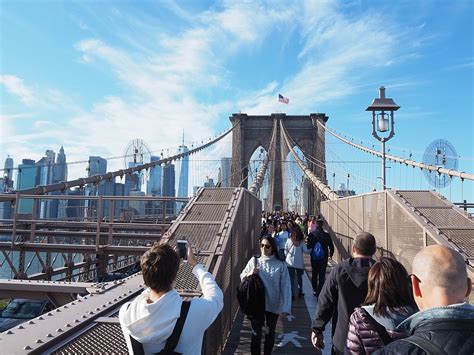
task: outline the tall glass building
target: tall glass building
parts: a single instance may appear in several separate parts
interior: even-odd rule
[[[175,165],[170,163],[166,163],[162,168],[162,196],[175,197]],[[171,215],[175,215],[175,205],[174,201],[170,201],[165,204],[166,206],[166,214]]]
[[[221,159],[221,171],[220,169],[221,175],[221,187],[230,187],[231,185],[231,166],[232,158],[230,157],[224,157],[222,158]]]
[[[13,159],[9,156],[7,156],[4,166],[4,190],[12,189],[13,187],[13,171],[14,163]]]
[[[189,157],[188,155],[176,162],[175,163],[175,167],[176,175],[178,178],[176,182],[177,197],[188,197],[188,187],[189,165]],[[188,147],[184,143],[184,136],[183,139],[183,143],[179,146],[177,154],[185,153],[189,151]],[[183,208],[186,203],[184,202],[176,202],[176,211],[179,212]]]
[[[17,178],[16,189],[19,190],[35,187],[37,183],[37,168],[34,160],[28,159],[23,159],[21,164],[18,165],[18,171]],[[31,214],[33,206],[33,199],[20,199],[19,203],[18,212],[24,214]]]

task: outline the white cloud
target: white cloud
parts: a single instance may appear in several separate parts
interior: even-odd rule
[[[29,106],[36,104],[38,100],[31,89],[24,84],[23,80],[13,75],[0,75],[0,81],[5,87],[8,92],[16,96],[25,104]]]

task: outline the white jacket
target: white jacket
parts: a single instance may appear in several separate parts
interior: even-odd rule
[[[279,260],[273,256],[262,256],[257,259],[257,267],[259,270],[258,274],[264,283],[265,289],[265,305],[266,311],[278,314],[283,313],[291,314],[291,284],[288,269],[285,262]],[[252,257],[240,275],[241,281],[255,268],[255,258]]]
[[[146,289],[131,302],[126,303],[121,307],[119,315],[120,324],[126,340],[129,353],[133,355],[130,339],[130,334],[143,345],[145,354],[150,354],[158,352],[164,348],[166,341],[173,331],[176,322],[180,314],[182,299],[177,291],[173,289],[154,302],[148,305],[147,300],[150,294],[150,289]],[[193,298],[178,344],[174,350],[185,355],[201,354],[203,335],[205,331],[212,323],[223,308],[223,294],[213,277],[201,264],[197,264],[191,272],[198,278],[203,294],[202,298]]]
[[[304,241],[300,241],[299,245],[294,244],[291,238],[287,240],[285,247],[286,262],[289,266],[300,269],[304,269],[304,262],[303,253],[309,254],[311,250],[308,250],[306,245]]]

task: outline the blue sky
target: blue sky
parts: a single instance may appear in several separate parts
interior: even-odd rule
[[[63,144],[69,161],[85,160],[89,155],[114,156],[122,155],[127,143],[134,138],[144,139],[154,151],[166,148],[176,149],[184,128],[187,143],[200,141],[229,127],[229,115],[239,111],[252,114],[325,112],[329,117],[328,126],[370,144],[376,143],[371,136],[370,118],[365,109],[378,94],[378,86],[385,85],[388,97],[392,97],[401,108],[396,114],[396,136],[387,144],[395,155],[407,155],[410,150],[419,161],[425,149],[434,139],[443,138],[453,143],[459,155],[459,170],[474,172],[473,121],[473,6],[473,1],[218,1],[10,1],[0,0],[0,160],[11,154],[16,164],[23,158],[39,159],[47,148],[57,151]],[[463,198],[474,199],[471,182],[463,185]],[[69,178],[86,174],[83,166],[72,166]],[[291,99],[288,106],[277,103],[278,92]],[[112,169],[122,168],[121,161],[109,162]]]

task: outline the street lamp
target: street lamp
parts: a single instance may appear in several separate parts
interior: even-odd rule
[[[382,189],[386,190],[386,178],[385,155],[385,142],[392,138],[395,134],[394,129],[394,111],[397,111],[400,107],[390,98],[385,98],[385,87],[381,86],[379,89],[379,98],[375,98],[370,106],[365,111],[372,111],[372,124],[373,128],[372,135],[382,143]],[[383,137],[379,136],[377,132],[389,132],[387,137]],[[376,117],[377,119],[377,127],[376,124]]]

